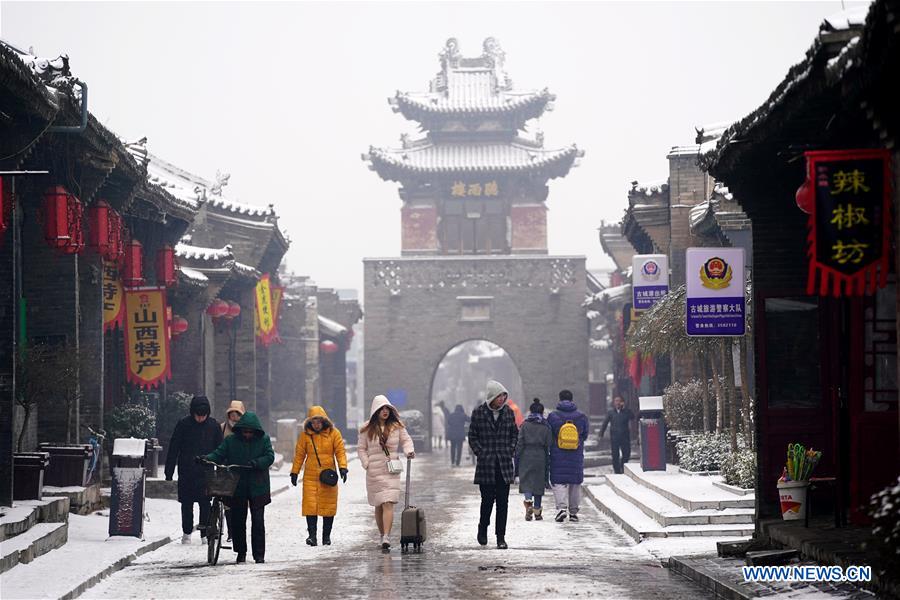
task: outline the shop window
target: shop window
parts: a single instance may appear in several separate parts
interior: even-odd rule
[[[770,409],[809,409],[821,406],[819,318],[818,301],[816,297],[797,297],[793,298],[765,298],[765,338],[767,394],[767,404]]]

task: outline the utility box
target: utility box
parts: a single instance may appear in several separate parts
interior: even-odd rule
[[[644,396],[639,398],[639,425],[641,449],[641,466],[644,471],[666,471],[666,426],[664,421],[662,396]]]
[[[114,441],[110,505],[109,536],[130,536],[143,538],[143,532],[145,497],[145,485],[146,475],[144,467],[144,461],[147,444],[147,440],[135,438],[119,438]]]
[[[39,444],[39,451],[49,453],[50,461],[44,476],[44,485],[61,487],[80,486],[87,486],[91,484],[91,478],[90,467],[93,456],[93,447],[89,444],[56,444],[44,442]]]

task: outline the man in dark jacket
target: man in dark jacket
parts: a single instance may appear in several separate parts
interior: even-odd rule
[[[631,410],[625,407],[624,401],[619,395],[613,399],[614,408],[609,410],[601,429],[601,439],[605,433],[607,427],[611,425],[611,446],[613,466],[616,474],[624,473],[624,463],[629,462],[631,449],[630,442],[630,432],[629,423],[635,418]]]
[[[493,507],[496,502],[496,522],[495,529],[498,549],[507,549],[505,537],[510,486],[515,478],[513,459],[517,442],[518,434],[513,411],[507,404],[508,396],[507,390],[497,381],[488,381],[485,402],[473,411],[468,436],[469,444],[477,459],[474,483],[479,485],[481,496],[481,507],[477,538],[480,545],[487,545],[487,532]]]
[[[469,419],[465,412],[463,406],[458,404],[453,412],[448,415],[446,419],[446,436],[450,443],[451,463],[452,466],[460,466],[463,443],[466,437],[466,425]]]
[[[204,396],[195,396],[190,402],[190,415],[180,420],[176,425],[169,444],[165,468],[165,477],[167,481],[172,481],[176,465],[178,469],[178,499],[181,505],[183,537],[182,544],[189,544],[193,526],[193,504],[199,502],[199,528],[204,537],[210,511],[210,499],[205,492],[205,481],[203,467],[195,463],[194,458],[198,455],[207,454],[217,447],[223,439],[222,429],[214,418],[209,416],[211,411],[209,400]]]
[[[231,520],[233,548],[237,555],[237,563],[245,562],[247,549],[246,524],[248,508],[251,516],[251,544],[253,557],[257,563],[265,563],[265,538],[264,507],[271,502],[269,470],[274,461],[274,453],[270,438],[265,432],[256,414],[252,412],[246,412],[233,428],[234,434],[225,439],[206,459],[219,464],[249,466],[249,469],[242,470],[237,487],[229,503],[232,514]]]
[[[556,410],[551,413],[547,419],[552,431],[552,441],[550,447],[550,480],[555,498],[557,513],[555,520],[562,523],[568,515],[569,521],[579,521],[578,516],[584,472],[584,441],[588,438],[589,424],[587,417],[577,409],[572,392],[568,390],[562,390],[559,394],[559,402]],[[567,429],[561,437],[561,432],[565,425]]]

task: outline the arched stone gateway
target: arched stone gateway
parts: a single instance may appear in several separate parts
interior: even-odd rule
[[[546,111],[556,97],[547,90],[516,91],[504,70],[504,54],[497,40],[487,39],[481,57],[462,57],[455,39],[450,39],[440,59],[440,70],[426,93],[399,93],[389,100],[394,111],[420,124],[426,135],[414,140],[402,135],[400,148],[371,148],[364,158],[383,180],[401,183],[401,257],[365,259],[365,386],[367,398],[384,392],[402,409],[420,410],[431,427],[431,385],[438,365],[450,349],[469,340],[488,340],[504,349],[513,359],[522,377],[522,404],[537,396],[553,407],[559,390],[567,387],[586,403],[588,390],[588,324],[582,304],[586,291],[585,258],[578,256],[550,256],[546,246],[548,180],[566,176],[583,152],[573,145],[557,149],[544,148],[543,135],[524,136],[525,123]]]

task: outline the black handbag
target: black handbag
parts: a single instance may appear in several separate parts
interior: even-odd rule
[[[339,478],[338,473],[332,469],[322,469],[321,461],[320,461],[315,443],[311,435],[309,435],[320,470],[319,481],[324,484],[333,487],[337,485]]]

